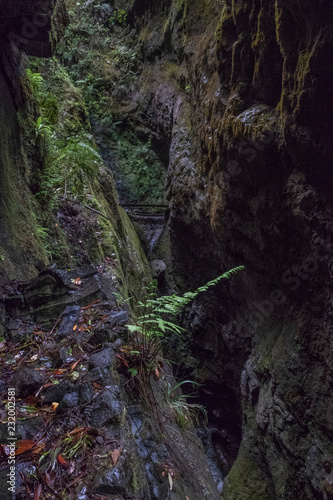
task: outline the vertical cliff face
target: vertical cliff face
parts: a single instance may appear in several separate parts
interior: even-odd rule
[[[227,478],[224,493],[225,499],[295,499],[332,498],[332,467],[333,461],[330,383],[332,379],[330,342],[332,317],[330,290],[332,245],[331,238],[332,216],[331,200],[332,188],[332,66],[329,60],[332,49],[332,7],[328,2],[262,1],[175,0],[162,2],[112,2],[112,8],[127,9],[128,16],[126,26],[116,28],[113,37],[126,36],[127,42],[140,46],[138,81],[128,94],[123,105],[123,116],[131,130],[149,130],[154,148],[168,164],[168,196],[171,208],[171,232],[174,275],[180,286],[193,286],[234,265],[244,264],[247,272],[235,279],[229,291],[220,287],[209,299],[194,306],[187,319],[193,335],[183,346],[188,351],[187,366],[206,383],[205,397],[218,431],[214,435],[215,444],[221,449],[221,462],[226,467],[238,456]]]
[[[32,213],[31,196],[36,175],[41,168],[43,160],[43,150],[40,144],[36,144],[36,139],[33,121],[37,119],[36,112],[28,101],[24,90],[23,71],[21,64],[22,50],[31,55],[45,56],[51,54],[53,46],[66,28],[67,18],[64,2],[60,0],[58,2],[44,1],[36,1],[27,3],[0,1],[0,114],[1,118],[0,141],[0,253],[2,273],[8,276],[23,279],[36,272],[36,267],[45,264],[46,256],[36,237],[36,226]]]

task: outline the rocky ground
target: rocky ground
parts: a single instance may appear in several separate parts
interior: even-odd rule
[[[217,500],[219,496],[201,443],[192,424],[181,430],[172,411],[168,387],[175,385],[171,369],[162,359],[152,385],[151,400],[144,402],[137,391],[135,378],[129,376],[130,360],[126,325],[129,321],[129,310],[121,307],[110,262],[97,267],[89,266],[81,269],[61,271],[54,266],[46,269],[30,283],[8,283],[2,287],[2,326],[5,338],[0,344],[1,392],[2,399],[0,433],[1,452],[0,479],[1,499],[13,498],[7,488],[8,458],[10,453],[8,436],[8,388],[15,388],[16,400],[16,499],[60,498],[86,500],[109,499],[119,500],[168,499],[176,500],[205,498]]]

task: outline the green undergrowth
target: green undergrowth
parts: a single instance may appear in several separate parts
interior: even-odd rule
[[[127,19],[127,12],[123,9],[113,9],[110,5],[99,2],[71,5],[70,17],[71,21],[63,39],[57,48],[58,58],[66,68],[73,82],[81,92],[90,115],[93,131],[105,162],[113,170],[121,198],[133,202],[164,202],[165,167],[154,150],[151,139],[148,134],[136,131],[135,126],[130,125],[127,118],[135,107],[135,98],[139,90],[139,80],[142,67],[141,54],[138,46],[132,38]]]
[[[112,262],[113,273],[123,293],[139,298],[143,281],[150,276],[149,267],[132,225],[125,212],[119,207],[112,174],[104,165],[90,128],[89,112],[84,99],[82,89],[75,85],[65,69],[56,58],[46,61],[30,57],[30,64],[26,71],[24,82],[26,91],[37,110],[37,118],[34,124],[35,130],[35,142],[44,148],[43,167],[34,181],[33,209],[36,226],[35,237],[39,238],[50,261],[55,262],[62,267],[75,267],[89,263]]]

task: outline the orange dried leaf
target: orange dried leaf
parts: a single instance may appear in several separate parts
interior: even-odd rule
[[[75,369],[78,364],[80,360],[80,359],[76,361],[71,367],[71,371]]]
[[[35,443],[33,441],[29,440],[22,440],[17,443],[17,448],[15,452],[15,455],[19,455],[27,451],[29,451],[33,448],[35,447]]]
[[[73,328],[73,331],[77,331],[76,330],[78,326],[79,325],[75,325]]]
[[[55,411],[59,404],[60,403],[54,402],[50,405],[52,406],[50,407],[52,411]]]
[[[101,389],[102,391],[103,387],[104,386],[102,386],[96,382],[94,382],[92,383],[93,387],[94,387],[98,389]]]
[[[51,373],[54,375],[61,375],[68,369],[58,369],[56,370],[55,370]]]
[[[89,429],[85,427],[86,428],[77,428],[69,432],[68,434],[73,435],[77,434],[81,432],[85,432]]]
[[[117,449],[115,450],[110,453],[111,455],[111,459],[114,466],[115,466],[118,460],[121,453],[121,449]]]
[[[70,464],[60,455],[58,455],[57,459],[59,464],[66,470],[70,467]]]
[[[44,389],[48,388],[49,387],[56,385],[52,383],[48,383],[44,385],[43,388]]]

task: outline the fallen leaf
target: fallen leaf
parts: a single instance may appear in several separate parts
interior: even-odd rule
[[[50,383],[48,383],[44,385],[43,388],[44,389],[48,388],[55,385],[56,384]]]
[[[73,435],[77,434],[81,432],[85,432],[89,429],[86,427],[84,428],[76,428],[68,433],[68,434]]]
[[[36,446],[35,442],[34,442],[30,440],[22,440],[17,443],[17,448],[15,452],[15,454],[16,456],[21,454],[27,451],[29,451]]]
[[[101,389],[105,388],[96,382],[94,382],[92,383],[93,387],[94,387],[98,389],[99,389],[103,390]]]
[[[29,406],[36,406],[37,402],[38,402],[38,398],[34,395],[29,395],[25,400],[26,404]]]
[[[71,374],[71,378],[74,380],[77,380],[80,376],[79,372],[75,371],[74,370]]]
[[[111,458],[113,466],[115,466],[118,460],[121,453],[121,449],[117,449],[113,451],[109,454],[111,454]]]
[[[45,443],[41,442],[37,444],[36,448],[33,449],[32,452],[33,455],[37,455],[41,453],[43,450],[44,452],[45,447]]]
[[[73,331],[77,331],[76,330],[78,326],[79,325],[75,325],[73,328]]]
[[[42,484],[39,484],[36,490],[35,491],[34,496],[34,500],[39,500],[43,497],[41,497],[42,493]]]
[[[171,474],[168,474],[168,477],[170,490],[171,492],[173,487],[173,482]]]
[[[71,367],[71,371],[75,369],[78,364],[80,360],[80,359],[76,361]]]
[[[68,369],[58,369],[56,370],[55,370],[52,372],[50,373],[53,375],[61,375]]]
[[[60,455],[58,455],[57,459],[59,464],[66,470],[70,467],[70,464]]]
[[[94,305],[100,302],[100,300],[96,300],[96,301],[87,306],[81,307],[81,310],[85,310],[90,308]]]
[[[60,403],[54,402],[50,405],[52,406],[50,407],[52,411],[55,411],[59,404]]]

